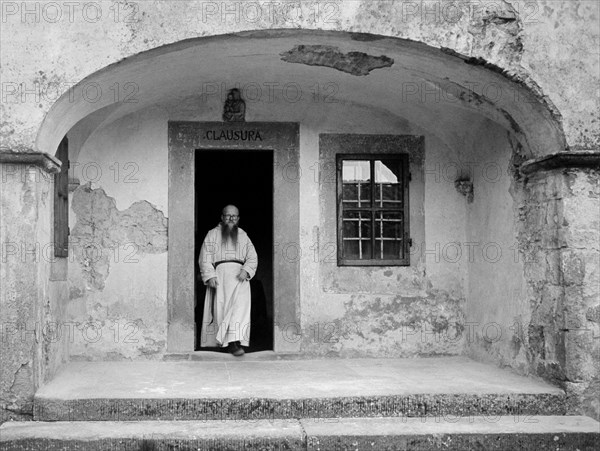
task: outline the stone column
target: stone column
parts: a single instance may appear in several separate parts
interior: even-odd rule
[[[586,170],[573,168],[563,172],[563,213],[562,240],[565,246],[561,253],[561,270],[565,292],[563,305],[566,389],[574,405],[574,411],[600,419],[600,219],[600,167]]]
[[[44,306],[48,301],[48,287],[50,276],[50,264],[54,257],[52,227],[54,173],[60,169],[60,162],[47,154],[0,152],[0,372],[0,423],[9,419],[25,420],[33,418],[33,396],[43,377],[43,343],[40,338]]]
[[[538,331],[529,331],[531,345],[533,336],[538,338],[539,346],[531,348],[538,364],[543,365],[542,375],[557,380],[566,391],[569,398],[571,413],[584,414],[600,420],[600,292],[600,153],[588,152],[566,152],[526,163],[521,170],[528,175],[533,183],[546,188],[533,191],[545,199],[539,229],[546,231],[539,236],[538,245],[540,251],[535,265],[528,278],[538,289],[531,324],[537,323]]]

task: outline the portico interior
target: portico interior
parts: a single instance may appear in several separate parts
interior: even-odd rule
[[[564,149],[564,137],[549,107],[531,91],[494,68],[419,43],[381,36],[319,31],[279,30],[243,33],[184,41],[139,54],[93,74],[73,88],[77,93],[92,84],[109,93],[111,86],[121,86],[121,95],[104,95],[92,103],[77,95],[59,99],[46,118],[37,138],[38,148],[53,154],[63,136],[68,135],[72,187],[70,219],[73,258],[67,263],[70,295],[62,310],[66,318],[77,321],[99,321],[105,327],[136,324],[136,342],[106,339],[94,343],[81,339],[69,344],[66,354],[76,359],[160,359],[171,353],[194,352],[194,336],[171,334],[177,308],[168,281],[182,260],[162,241],[180,235],[189,224],[173,224],[172,188],[191,161],[169,169],[170,146],[186,134],[169,135],[169,123],[219,122],[228,89],[239,87],[246,102],[246,124],[298,124],[298,154],[282,165],[274,165],[273,178],[297,194],[297,198],[273,198],[275,227],[290,233],[283,244],[298,257],[281,259],[280,270],[296,282],[278,279],[276,262],[274,282],[294,287],[273,297],[273,309],[293,304],[292,315],[274,325],[275,352],[315,356],[399,356],[470,354],[493,361],[492,355],[505,355],[515,368],[528,373],[531,364],[524,352],[513,354],[508,334],[492,342],[493,352],[481,340],[490,333],[480,326],[494,321],[508,330],[517,317],[526,322],[531,316],[526,278],[518,250],[512,251],[520,233],[516,214],[520,193],[515,167],[523,160]],[[319,136],[329,134],[393,135],[424,137],[425,146],[411,183],[411,219],[421,221],[411,228],[411,261],[409,267],[343,268],[325,258],[328,247],[335,243],[335,187],[325,182],[322,164],[327,152],[319,146]],[[81,257],[81,243],[99,236],[84,231],[83,222],[119,211],[124,241],[101,242],[103,251],[128,245],[131,221],[151,240],[136,243],[135,265],[112,259],[98,267]],[[473,182],[475,200],[471,204],[454,186],[458,180]],[[386,67],[373,67],[353,58],[353,51],[377,61],[393,61]],[[470,343],[461,325],[469,321],[480,325]],[[433,329],[455,338],[458,326],[461,339],[431,341]],[[490,242],[505,256],[498,260],[485,253]],[[289,227],[282,212],[290,213],[295,225]],[[170,224],[165,231],[155,224],[168,218]],[[101,169],[101,177],[90,174],[92,165]],[[271,148],[275,157],[290,148]],[[144,204],[144,217],[135,212]],[[184,272],[194,278],[193,266]],[[115,205],[108,213],[103,203]],[[273,249],[275,260],[283,250]]]

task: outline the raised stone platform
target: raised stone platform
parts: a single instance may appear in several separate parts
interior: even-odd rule
[[[600,424],[588,417],[566,416],[565,397],[561,390],[544,382],[463,358],[310,360],[284,359],[272,353],[237,358],[217,353],[176,357],[173,361],[147,362],[81,362],[68,364],[55,379],[38,391],[34,400],[35,422],[7,423],[0,426],[0,449],[15,450],[208,450],[461,450],[595,450],[600,437]]]
[[[0,448],[10,450],[46,451],[50,450],[185,450],[327,450],[436,450],[455,451],[478,450],[595,450],[600,436],[599,423],[586,417],[543,416],[525,417],[504,417],[448,418],[385,418],[270,420],[248,421],[181,421],[99,422],[7,423],[0,427]]]
[[[37,392],[34,402],[34,418],[38,421],[214,420],[228,420],[359,417],[510,415],[562,415],[566,413],[564,392],[542,381],[524,377],[461,357],[414,359],[263,360],[236,359],[227,355],[223,361],[119,362],[87,362],[71,363],[52,381]]]

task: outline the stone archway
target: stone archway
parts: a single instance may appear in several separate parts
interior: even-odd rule
[[[474,144],[486,133],[488,122],[509,135],[512,156],[516,162],[562,149],[564,145],[561,129],[552,109],[531,90],[503,75],[499,70],[453,53],[437,50],[423,44],[382,36],[322,31],[280,30],[276,32],[251,32],[181,42],[157,48],[130,58],[121,64],[105,68],[77,85],[53,106],[38,135],[38,148],[49,146],[67,130],[73,134],[71,160],[77,161],[81,149],[100,128],[152,110],[159,110],[163,129],[169,119],[210,120],[219,117],[224,93],[238,83],[249,106],[248,120],[266,122],[288,120],[308,129],[315,128],[337,109],[352,108],[382,117],[397,118],[398,129],[407,129],[413,134],[429,134],[439,140],[442,146],[462,152],[464,147],[474,147],[468,154],[476,158],[489,158],[493,153]],[[129,189],[127,197],[133,202],[143,200],[159,206],[162,214],[171,216],[164,199],[168,195],[164,167],[152,189],[163,193],[147,200]],[[102,96],[97,102],[84,101],[92,91],[111,92],[116,85],[121,90],[118,96]],[[114,183],[106,192],[119,192]],[[167,340],[167,348],[180,340]],[[173,305],[170,296],[167,302],[169,312]],[[290,318],[299,323],[299,318],[293,314]],[[170,329],[176,323],[167,319]]]
[[[497,68],[419,43],[389,37],[338,32],[320,32],[296,30],[246,33],[180,42],[148,51],[93,74],[74,87],[76,102],[70,102],[70,92],[58,100],[46,117],[37,137],[37,148],[51,152],[66,133],[75,130],[82,146],[99,129],[152,108],[168,112],[176,105],[182,106],[185,120],[206,121],[219,117],[224,83],[227,89],[237,82],[244,83],[248,94],[259,85],[261,94],[252,111],[250,120],[270,122],[284,119],[311,127],[334,109],[329,101],[389,118],[419,134],[425,130],[449,148],[458,149],[466,142],[455,130],[484,129],[490,123],[510,136],[516,165],[522,160],[564,151],[565,143],[559,119],[553,108],[536,92],[502,74]],[[85,102],[80,94],[95,83],[108,92],[115,83],[130,90],[122,97],[103,98],[96,102]],[[352,60],[352,52],[357,52],[385,68],[370,68]],[[289,90],[298,86],[306,96],[297,100]],[[168,119],[178,119],[165,114],[163,124],[165,128]],[[315,233],[314,228],[300,232],[305,235]],[[477,133],[468,134],[472,142],[477,139]],[[166,140],[160,144],[167,149]],[[75,148],[74,159],[79,157]]]
[[[442,123],[436,128],[444,141],[452,144],[451,130],[466,125],[449,119],[460,117],[486,117],[511,131],[520,141],[526,156],[535,157],[564,150],[565,144],[559,114],[532,82],[509,76],[499,67],[447,50],[443,51],[421,43],[393,37],[342,32],[303,30],[262,30],[181,41],[143,52],[94,73],[72,87],[53,104],[37,134],[36,147],[43,152],[53,153],[65,133],[82,119],[88,117],[97,125],[119,118],[150,105],[167,104],[166,98],[178,103],[181,99],[192,99],[206,106],[219,104],[225,88],[241,83],[251,95],[259,96],[258,103],[271,103],[275,100],[301,105],[311,98],[317,98],[323,105],[335,99],[384,110],[401,117],[410,117],[411,122],[427,130],[432,111]],[[364,76],[374,70],[383,77],[367,91],[362,88]],[[302,88],[303,98],[293,98],[298,87]],[[347,86],[347,92],[337,92],[336,87]],[[93,92],[112,93],[91,98]],[[326,83],[316,83],[317,76]],[[264,67],[271,67],[265,74]]]

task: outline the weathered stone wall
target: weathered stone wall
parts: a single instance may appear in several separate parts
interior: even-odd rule
[[[598,214],[599,180],[598,171],[569,169],[536,173],[526,178],[517,174],[511,189],[515,199],[513,213],[517,216],[516,229],[516,242],[511,248],[511,255],[516,255],[523,268],[524,284],[520,287],[516,284],[505,283],[505,299],[481,297],[480,304],[472,303],[488,313],[469,318],[475,321],[497,322],[488,337],[476,335],[470,344],[469,353],[478,358],[510,366],[525,374],[534,374],[563,386],[570,396],[572,412],[580,412],[598,418],[600,411],[598,402],[599,386],[599,365],[598,356],[600,341],[598,318],[598,296],[600,257],[598,237],[599,223]],[[478,283],[489,283],[499,277],[488,277]],[[500,331],[501,336],[496,336],[496,330]]]
[[[38,165],[3,162],[0,166],[0,251],[0,423],[9,419],[31,419],[33,395],[39,386],[53,376],[60,364],[68,358],[68,332],[62,329],[66,279],[61,277],[57,268],[65,261],[54,256],[53,238],[49,226],[53,219],[53,175]],[[50,168],[54,170],[54,162],[47,159]]]
[[[559,224],[559,236],[564,245],[561,250],[559,270],[562,274],[562,282],[565,290],[562,308],[563,323],[561,329],[564,333],[565,360],[563,366],[565,370],[565,386],[571,398],[571,407],[574,412],[578,412],[600,419],[600,234],[599,206],[600,200],[600,169],[572,169],[562,171],[562,220]]]

